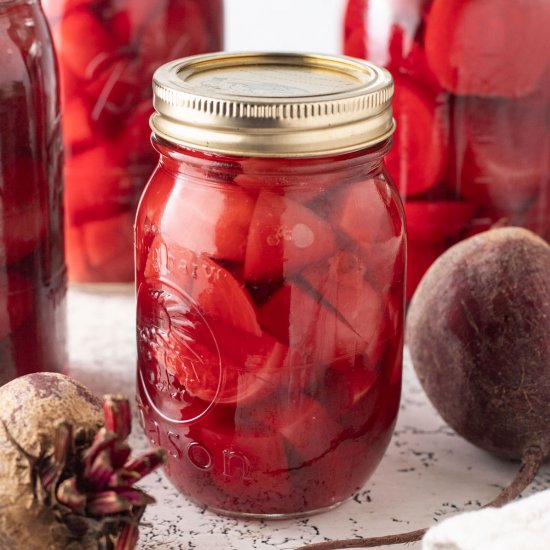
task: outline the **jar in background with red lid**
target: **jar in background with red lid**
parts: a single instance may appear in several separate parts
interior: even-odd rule
[[[39,371],[62,371],[65,366],[65,311],[66,277],[63,240],[63,207],[62,146],[57,70],[51,37],[38,0],[0,0],[0,386],[18,376]]]
[[[151,80],[154,70],[162,64],[177,57],[219,50],[223,41],[223,0],[42,0],[52,29],[59,62],[62,88],[63,128],[65,147],[66,219],[67,260],[70,280],[82,283],[118,283],[131,282],[133,278],[133,226],[138,199],[158,159],[151,146],[148,120],[152,112]]]
[[[152,116],[153,140],[161,159],[141,198],[136,221],[136,266],[139,409],[142,426],[152,442],[168,449],[167,475],[178,489],[194,501],[221,513],[258,517],[292,517],[329,509],[353,495],[375,470],[390,440],[400,400],[403,333],[405,241],[402,203],[384,165],[394,127],[391,108],[393,82],[388,72],[365,62],[343,57],[289,54],[250,54],[201,55],[168,63],[156,71],[154,81],[156,115]]]
[[[388,68],[394,76],[396,88],[394,107],[397,129],[394,148],[388,157],[388,166],[404,199],[409,239],[408,298],[412,295],[422,275],[439,254],[459,240],[484,230],[496,223],[523,226],[550,240],[550,32],[550,1],[539,0],[348,0],[345,24],[344,53],[372,61]]]

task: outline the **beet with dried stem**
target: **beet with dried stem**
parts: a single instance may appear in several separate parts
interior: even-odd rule
[[[48,373],[36,373],[15,380],[0,388],[0,548],[14,550],[133,550],[137,544],[139,523],[147,505],[155,501],[134,484],[165,462],[165,450],[155,449],[133,459],[127,440],[131,428],[131,414],[128,399],[120,396],[107,396],[103,404],[81,384],[63,375]]]

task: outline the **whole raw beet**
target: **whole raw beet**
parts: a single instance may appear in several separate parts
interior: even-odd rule
[[[408,314],[406,334],[415,370],[425,391],[435,407],[450,426],[471,443],[492,453],[507,458],[522,459],[528,447],[540,447],[544,457],[550,456],[550,245],[530,232],[519,228],[499,228],[474,236],[452,247],[433,264],[421,282],[412,300]]]
[[[129,398],[122,395],[105,395],[102,403],[80,383],[66,376],[49,373],[34,373],[15,380],[0,388],[0,550],[135,550],[139,536],[139,525],[147,506],[156,501],[135,484],[162,465],[166,459],[166,451],[161,448],[152,449],[133,457],[128,442],[132,420]]]
[[[12,439],[18,443],[26,452],[36,457],[52,454],[54,445],[52,427],[61,422],[67,422],[76,427],[96,433],[103,422],[101,402],[81,384],[63,375],[50,373],[35,373],[16,379],[0,388],[0,550],[88,550],[97,549],[97,543],[93,538],[71,541],[68,532],[60,522],[56,521],[52,510],[41,505],[34,496],[30,463],[13,444]],[[10,439],[3,425],[9,430]]]

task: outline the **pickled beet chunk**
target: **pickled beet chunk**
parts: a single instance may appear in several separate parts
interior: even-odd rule
[[[0,270],[0,340],[11,334],[20,327],[30,316],[33,312],[34,308],[34,291],[30,280],[16,272]]]
[[[125,124],[126,118],[132,113],[145,85],[141,73],[140,60],[135,53],[123,48],[119,50],[109,51],[97,59],[96,63],[90,66],[87,82],[83,84],[83,93],[92,101],[90,109],[91,118],[95,121],[95,126],[104,136],[111,137],[117,134],[120,129],[120,123]]]
[[[408,237],[409,241],[425,243],[450,243],[466,233],[469,228],[477,209],[476,205],[470,202],[464,201],[408,201],[404,205],[407,222]]]
[[[424,45],[407,32],[407,26],[404,27],[396,23],[392,25],[390,42],[389,46],[390,52],[390,60],[388,64],[388,68],[397,78],[401,75],[408,77],[423,88],[432,93],[439,94],[444,91],[437,78],[429,66],[425,50]],[[406,24],[410,24],[408,20]]]
[[[287,284],[276,290],[258,309],[258,319],[262,327],[282,341],[289,342],[292,325],[290,318],[291,316],[291,310],[296,309],[300,312],[300,308],[303,304],[313,300],[311,296],[299,286]],[[296,308],[295,304],[299,304]]]
[[[103,24],[101,19],[86,5],[79,9],[69,11],[62,19],[58,30],[59,36],[59,42],[62,46],[59,52],[62,62],[68,66],[74,74],[84,81],[91,78],[98,64],[102,62],[104,57],[116,49],[116,43]]]
[[[400,385],[391,387],[380,383],[380,378],[374,380],[358,367],[352,371],[338,371],[334,369],[327,371],[328,377],[318,384],[326,391],[322,402],[329,416],[341,426],[341,436],[332,441],[330,451],[296,469],[290,471],[291,479],[298,493],[302,496],[309,509],[313,509],[326,506],[327,502],[337,503],[359,490],[372,474],[382,458],[391,437],[399,404]],[[344,404],[353,401],[352,409],[344,409]],[[356,384],[362,389],[355,394]]]
[[[61,19],[76,9],[87,8],[94,3],[94,0],[51,0],[44,3],[45,9],[50,25],[55,28]]]
[[[121,35],[124,31],[126,26],[122,22],[121,15],[124,15],[130,30],[130,35],[127,39],[127,41],[137,42],[141,33],[153,16],[164,9],[164,4],[153,3],[146,0],[124,0],[116,4],[119,9],[116,13],[120,20],[118,26],[121,30]]]
[[[124,212],[115,216],[97,221],[88,222],[73,229],[81,232],[81,239],[80,250],[74,252],[85,256],[88,268],[84,271],[89,274],[82,273],[80,280],[88,279],[107,282],[128,281],[133,280],[133,249],[127,243],[132,240],[134,220],[134,213]]]
[[[306,392],[318,388],[327,369],[352,369],[356,361],[355,353],[360,353],[364,345],[361,338],[355,334],[329,303],[325,302],[311,289],[304,288],[298,284],[285,284],[258,310],[258,317],[263,328],[283,341],[288,343],[288,353],[284,363],[286,378],[282,381],[285,385],[289,383],[294,387]]]
[[[288,342],[289,347],[288,354],[285,360],[285,368],[294,369],[301,374],[301,384],[306,384],[317,377],[317,371],[337,360],[345,351],[342,345],[342,333],[358,338],[342,320],[338,318],[337,312],[322,305],[321,299],[297,284],[286,284],[273,295],[263,306],[259,308],[258,317],[263,328],[283,341]]]
[[[535,99],[508,100],[462,97],[454,100],[453,115],[458,150],[464,151],[463,158],[457,156],[454,176],[464,197],[478,204],[491,207],[503,216],[512,216],[524,210],[547,183],[550,153],[550,137],[547,120],[547,108]]]
[[[237,404],[242,405],[256,401],[272,391],[282,380],[282,367],[286,352],[286,346],[267,334],[258,337],[209,320],[208,325],[200,326],[206,321],[197,319],[194,324],[189,316],[184,326],[174,323],[173,338],[170,347],[173,357],[170,363],[179,382],[193,396],[207,402],[215,401],[220,404],[228,405]]]
[[[301,203],[306,203],[326,192],[330,188],[338,184],[342,178],[336,173],[326,172],[311,163],[311,159],[299,159],[263,158],[248,158],[239,162],[242,172],[235,177],[235,183],[247,190],[254,191],[266,190],[284,193],[286,197]],[[350,180],[352,169],[347,169],[346,174],[346,180]]]
[[[299,511],[300,499],[289,480],[287,455],[283,438],[278,434],[267,433],[262,428],[252,425],[246,428],[237,424],[233,418],[240,409],[228,406],[214,406],[196,422],[179,427],[166,421],[149,403],[142,382],[139,386],[142,402],[139,407],[143,412],[144,429],[154,443],[163,445],[170,450],[166,472],[178,489],[189,496],[214,509],[232,509],[244,513],[288,513],[289,509]]]
[[[262,332],[257,319],[255,307],[245,288],[231,273],[203,254],[198,254],[170,240],[158,236],[153,240],[148,253],[148,258],[144,273],[146,279],[156,279],[171,280],[173,285],[190,300],[193,305],[206,317],[215,320],[256,336],[260,336]]]
[[[222,378],[220,390],[216,398],[217,402],[223,404],[237,404],[241,405],[255,401],[272,392],[275,387],[283,382],[286,378],[283,368],[288,349],[286,345],[265,332],[259,337],[213,322],[209,326],[219,347],[222,367]],[[201,394],[209,385],[199,384]],[[206,391],[206,397],[214,397]]]
[[[402,77],[395,80],[395,93],[392,105],[398,129],[394,135],[394,146],[386,158],[386,164],[390,173],[394,179],[402,196],[409,196],[418,194],[433,188],[443,177],[447,159],[447,131],[444,120],[447,113],[445,104],[438,103],[436,96],[418,86],[412,80]]]
[[[366,0],[350,0],[347,5],[344,28],[344,53],[351,56],[367,59],[379,65],[387,67],[394,76],[407,75],[422,85],[436,92],[442,91],[442,87],[429,67],[423,46],[417,37],[423,33],[423,21],[424,9],[419,4],[417,0],[392,1],[389,5],[383,24],[389,28],[389,33],[378,36],[369,36],[369,24],[376,21],[378,14],[377,10],[370,11],[370,2]],[[380,40],[384,40],[384,48],[380,47]]]
[[[204,14],[206,26],[209,30],[210,39],[210,43],[209,47],[211,51],[221,50],[223,46],[221,38],[223,37],[224,31],[224,23],[223,19],[224,13],[224,0],[200,0],[199,4]]]
[[[67,183],[65,197],[68,223],[78,225],[89,221],[107,218],[126,210],[135,203],[137,190],[134,177],[126,168],[119,157],[119,153],[105,143],[67,157],[65,161],[65,174]]]
[[[327,426],[326,430],[320,429],[319,434],[323,434],[322,441],[317,443],[319,452],[325,444],[325,451],[305,461],[300,461],[297,451],[290,447],[289,460],[294,467],[290,471],[291,481],[309,509],[323,507],[330,503],[336,503],[348,497],[361,487],[377,466],[389,441],[399,401],[399,392],[397,388],[391,389],[380,383],[380,376],[358,361],[354,367],[341,370],[331,368],[306,392],[314,397],[314,402],[322,405],[323,413],[319,413]]]
[[[206,25],[205,19],[197,1],[182,1],[170,1],[166,8],[151,14],[147,19],[141,33],[138,47],[140,56],[145,73],[151,75],[157,67],[171,60],[212,50],[212,46],[209,39],[211,33]]]
[[[62,120],[63,126],[63,137],[68,149],[70,155],[75,148],[83,147],[87,147],[93,144],[94,138],[94,134],[93,123],[90,117],[91,104],[86,99],[79,97],[75,97],[63,103],[63,116]]]
[[[367,47],[368,38],[365,23],[368,17],[367,10],[367,0],[348,0],[344,20],[344,53],[347,55],[360,58],[368,58]]]
[[[7,264],[13,264],[21,260],[35,251],[46,235],[47,221],[44,216],[43,208],[37,203],[31,204],[19,210],[4,213],[3,223],[0,227],[0,263]]]
[[[31,158],[21,155],[13,158],[10,154],[8,158],[0,158],[0,181],[2,181],[2,192],[1,201],[3,221],[0,225],[0,264],[12,264],[21,260],[36,250],[46,235],[49,214],[41,203],[40,189],[48,185],[46,172]]]
[[[489,0],[481,2],[458,0],[434,0],[427,17],[425,37],[425,44],[429,65],[443,86],[454,93],[462,95],[479,96],[522,97],[534,91],[540,80],[548,60],[541,52],[548,52],[550,45],[550,4],[544,0]]]
[[[270,299],[258,309],[258,317],[262,327],[281,340],[290,344],[285,366],[290,369],[301,369],[302,384],[307,384],[318,377],[318,373],[327,367],[338,368],[352,368],[358,354],[364,354],[368,364],[372,367],[383,349],[387,335],[382,322],[384,310],[381,298],[363,278],[355,286],[339,283],[334,273],[326,274],[331,266],[324,263],[316,267],[306,270],[301,283],[288,283],[275,292]]]
[[[138,325],[140,329],[140,345],[143,357],[152,357],[156,363],[173,375],[180,385],[191,397],[210,403],[215,401],[220,404],[241,404],[259,399],[276,388],[281,377],[281,368],[287,351],[286,346],[268,334],[254,335],[203,316],[180,292],[169,284],[151,281],[142,283],[138,291]]]
[[[329,197],[330,209],[329,218],[341,236],[346,236],[351,242],[347,245],[352,252],[356,247],[358,256],[365,258],[367,270],[366,278],[381,295],[386,296],[390,287],[403,277],[403,268],[405,253],[405,227],[401,201],[395,188],[383,179],[371,179],[351,184],[343,187]]]
[[[63,96],[65,100],[84,96],[89,100],[88,111],[97,128],[100,122],[109,125],[114,124],[112,120],[104,120],[105,116],[122,115],[130,111],[134,107],[136,99],[146,83],[141,76],[137,51],[130,45],[131,25],[127,12],[115,11],[112,6],[107,10],[97,6],[88,5],[75,9],[68,10],[59,24],[53,30],[58,46],[58,54],[61,61],[61,72],[63,88]],[[69,80],[76,80],[71,87]],[[85,40],[86,36],[93,38]]]
[[[321,307],[320,298],[307,290],[304,286],[297,283],[287,283],[276,290],[258,309],[258,318],[262,327],[281,340],[292,344],[292,347],[302,351],[305,357],[309,355],[307,350],[321,349],[316,345],[321,343],[321,328],[316,335],[315,324],[323,323],[315,315]]]
[[[260,191],[250,225],[244,264],[244,275],[246,280],[253,281],[269,279],[279,279],[288,274],[296,273],[304,266],[329,255],[335,250],[336,241],[330,224],[310,209],[291,199],[268,191]]]
[[[298,391],[292,391],[300,388],[293,387],[292,372],[289,381],[280,392],[275,393],[253,406],[239,409],[236,415],[236,421],[238,429],[250,427],[263,431],[268,434],[282,437],[289,448],[290,468],[297,468],[310,461],[318,459],[331,450],[342,437],[343,429],[327,412],[320,402]],[[311,437],[312,433],[319,434],[315,437]]]
[[[354,358],[344,358],[334,363],[332,368],[325,370],[314,383],[305,388],[305,393],[322,403],[330,416],[339,422],[341,417],[348,414],[353,415],[361,405],[362,401],[366,399],[373,402],[373,408],[376,403],[376,396],[373,390],[379,386],[380,373],[370,365],[369,361],[365,359],[363,355],[359,355]],[[364,414],[361,418],[357,418],[357,422],[365,422]],[[348,424],[344,422],[344,427],[349,428]]]
[[[151,145],[151,130],[149,126],[149,121],[150,117],[153,112],[153,107],[150,100],[146,100],[141,102],[131,110],[125,118],[124,127],[121,132],[117,137],[115,146],[119,148],[129,166],[134,166],[143,167],[143,171],[147,170],[146,177],[149,177],[151,171],[158,161],[158,154]]]
[[[323,262],[305,269],[301,276],[321,300],[324,308],[332,313],[332,323],[325,327],[327,340],[334,337],[335,357],[351,358],[364,353],[369,359],[371,366],[376,365],[385,345],[383,330],[384,325],[385,305],[381,296],[366,279],[368,267],[361,257],[347,251],[340,251]]]
[[[164,211],[162,223],[164,234],[182,246],[201,254],[202,253],[215,258],[234,261],[242,261],[245,257],[248,236],[255,203],[254,196],[234,185],[209,183],[181,180],[176,185],[177,191],[169,198]]]
[[[372,179],[351,184],[340,189],[331,196],[331,209],[330,218],[335,227],[365,252],[372,253],[373,249],[387,246],[387,242],[403,234],[403,228],[397,212],[393,212],[393,202],[401,203],[399,198],[387,182],[381,179]]]

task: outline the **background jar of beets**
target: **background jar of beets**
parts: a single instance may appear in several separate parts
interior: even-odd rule
[[[408,226],[409,256],[407,292],[409,299],[422,275],[436,257],[456,241],[486,229],[496,222],[527,227],[550,240],[550,32],[550,3],[546,0],[349,0],[345,20],[345,53],[370,60],[388,68],[395,78],[396,93],[393,104],[397,126],[394,149],[388,156],[388,167],[404,200]]]
[[[62,88],[63,128],[65,148],[66,220],[67,259],[70,279],[79,282],[131,282],[133,278],[133,225],[139,196],[158,159],[151,147],[148,120],[152,112],[151,78],[155,69],[171,59],[221,49],[223,38],[223,0],[42,0],[51,26],[59,62]]]
[[[384,165],[394,126],[391,112],[392,78],[387,72],[363,61],[324,56],[241,54],[221,54],[174,61],[155,72],[154,145],[161,157],[141,199],[136,222],[136,267],[139,406],[142,424],[151,441],[168,449],[167,476],[190,499],[224,513],[262,517],[295,516],[329,508],[352,496],[374,471],[391,437],[400,398],[403,327],[405,242],[402,204]]]
[[[0,385],[18,376],[37,371],[62,371],[65,361],[65,309],[66,275],[63,246],[63,210],[62,145],[56,65],[50,34],[38,1],[1,0],[0,5]]]

